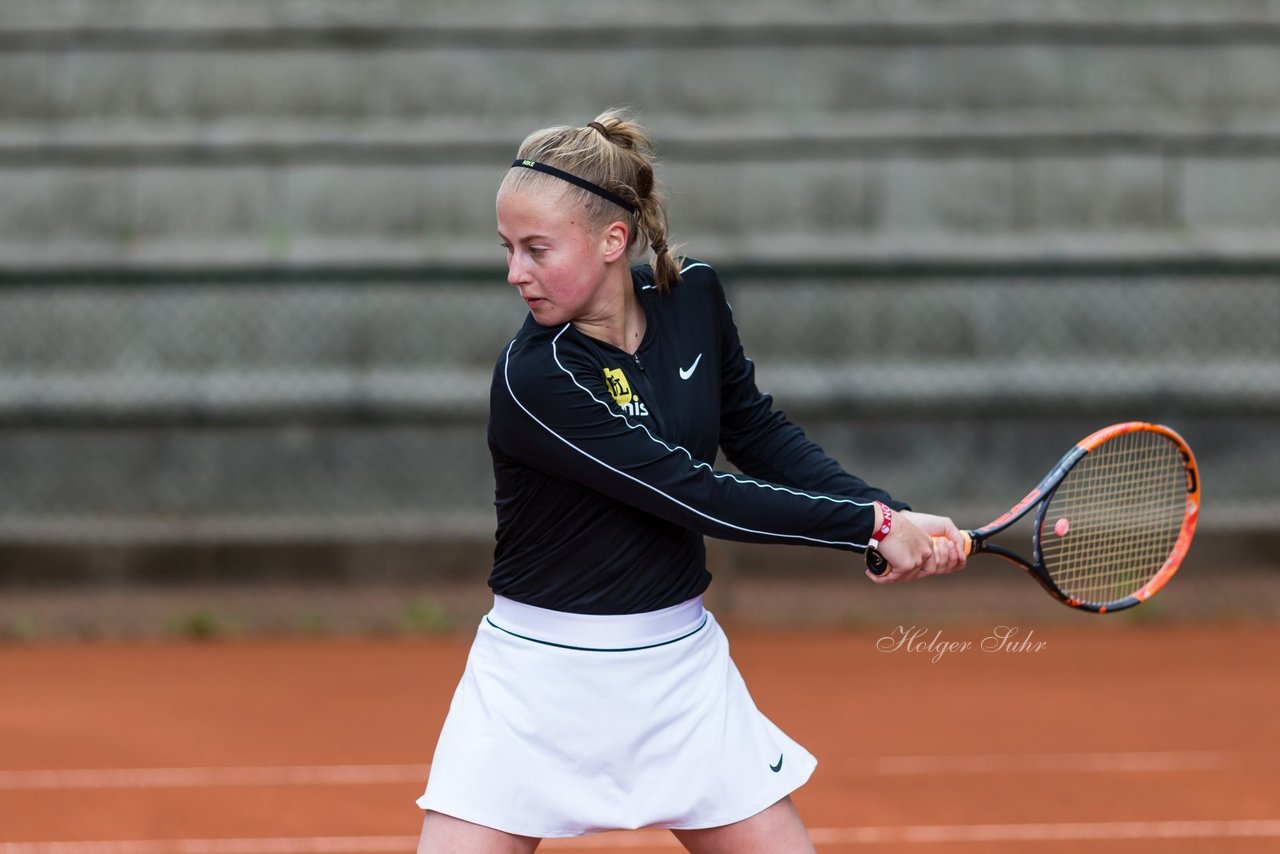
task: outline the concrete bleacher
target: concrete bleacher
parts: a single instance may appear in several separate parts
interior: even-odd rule
[[[489,368],[522,313],[504,284],[493,222],[493,192],[522,135],[547,123],[584,124],[606,105],[633,105],[660,139],[672,197],[673,242],[722,268],[763,384],[830,449],[853,466],[887,441],[897,454],[868,478],[978,514],[1012,498],[1087,427],[1131,417],[1175,421],[1201,450],[1211,494],[1206,525],[1270,529],[1279,519],[1280,456],[1265,450],[1280,421],[1280,5],[1259,0],[1133,4],[1107,0],[793,3],[542,3],[123,0],[18,0],[0,5],[0,465],[0,541],[390,538],[486,534],[490,513],[483,425]],[[1000,465],[992,435],[1016,447],[1012,464]]]
[[[676,193],[677,232],[704,255],[770,257],[817,250],[838,258],[900,254],[1040,255],[1270,253],[1280,199],[1280,25],[1274,4],[1255,2],[1130,4],[1017,2],[712,4],[640,2],[623,11],[592,3],[539,4],[536,17],[518,3],[121,2],[15,2],[0,9],[0,162],[7,190],[0,211],[0,256],[8,266],[30,268],[141,263],[199,265],[492,263],[492,189],[522,134],[550,122],[584,122],[609,103],[637,106],[663,143]]]

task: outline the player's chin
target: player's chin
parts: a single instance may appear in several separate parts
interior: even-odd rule
[[[572,319],[564,312],[546,300],[526,300],[531,314],[536,322],[540,325],[546,327],[560,326]]]

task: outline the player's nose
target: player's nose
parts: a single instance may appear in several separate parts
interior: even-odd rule
[[[513,253],[508,260],[508,273],[507,280],[509,284],[518,287],[531,281],[528,274],[526,266],[520,262],[518,253]]]

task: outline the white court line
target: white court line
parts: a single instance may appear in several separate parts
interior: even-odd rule
[[[872,826],[837,828],[810,828],[810,837],[816,846],[835,845],[922,844],[968,842],[1038,842],[1176,839],[1217,839],[1280,838],[1280,819],[1224,820],[947,825]],[[0,842],[0,854],[381,854],[388,852],[407,854],[416,848],[417,836],[367,836],[363,837],[319,837],[38,842]],[[674,837],[665,831],[634,831],[571,839],[547,839],[541,849],[613,850],[631,848],[680,848]]]
[[[351,765],[89,769],[49,769],[0,771],[0,790],[34,790],[285,786],[358,785],[425,783],[430,765],[365,764]],[[870,757],[855,761],[851,768],[855,773],[888,776],[939,774],[975,775],[1016,773],[1027,774],[1173,772],[1217,770],[1242,765],[1243,755],[1224,752],[1131,752],[1099,753],[934,755]]]
[[[869,760],[870,768],[878,775],[969,774],[1037,773],[1044,774],[1071,773],[1106,773],[1196,771],[1220,769],[1239,764],[1239,755],[1224,752],[1199,751],[1195,752],[1137,752],[1037,754],[939,755],[878,757]]]
[[[429,765],[388,765],[331,765],[309,766],[149,768],[0,771],[0,790],[41,789],[90,789],[270,786],[360,785],[414,783],[425,784]]]
[[[1280,838],[1280,819],[1248,820],[1158,821],[953,825],[923,825],[896,827],[819,828],[809,831],[814,844],[942,843],[953,842],[1034,842],[1175,839]]]
[[[416,849],[418,838],[406,836],[366,836],[362,837],[317,837],[198,839],[96,841],[38,842],[0,843],[0,854],[382,854],[386,852],[408,854]]]

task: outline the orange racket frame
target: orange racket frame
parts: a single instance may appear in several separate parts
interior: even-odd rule
[[[1197,527],[1200,505],[1200,476],[1195,457],[1189,445],[1177,432],[1163,425],[1134,421],[1115,424],[1101,429],[1084,438],[1062,457],[1037,486],[1005,513],[983,527],[961,532],[966,539],[966,554],[985,552],[1001,557],[1029,573],[1054,598],[1071,607],[1098,613],[1109,613],[1129,608],[1144,602],[1160,590],[1178,570],[1188,552]],[[1045,567],[1040,538],[1046,511],[1057,488],[1072,469],[1089,454],[1108,442],[1124,435],[1142,432],[1158,433],[1168,439],[1182,457],[1186,478],[1186,501],[1180,530],[1164,563],[1147,581],[1129,595],[1111,602],[1088,602],[1063,592]],[[1033,507],[1038,507],[1033,536],[1033,560],[1027,560],[1014,552],[987,541],[1028,514]],[[873,575],[882,575],[891,569],[879,551],[869,549],[866,556],[868,569]]]

